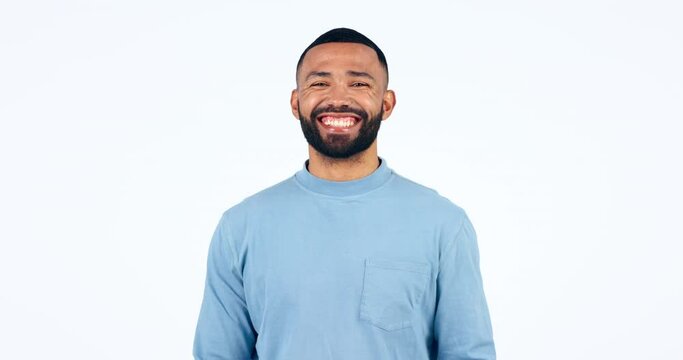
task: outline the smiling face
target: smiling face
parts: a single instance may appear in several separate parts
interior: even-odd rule
[[[310,146],[320,154],[326,157],[339,159],[348,158],[363,152],[370,148],[376,152],[376,138],[381,121],[389,117],[395,104],[394,92],[387,89],[387,75],[374,50],[362,44],[332,42],[312,47],[305,56],[297,74],[297,89],[292,91],[291,106],[293,115],[300,120],[303,132]]]

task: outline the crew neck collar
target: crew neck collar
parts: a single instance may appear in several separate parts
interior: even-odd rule
[[[380,163],[379,167],[370,174],[361,178],[348,181],[333,181],[320,178],[310,173],[307,168],[309,160],[306,160],[302,169],[295,174],[295,180],[305,188],[313,192],[331,196],[350,196],[363,194],[378,188],[389,180],[393,172],[387,165],[387,161],[378,156]]]

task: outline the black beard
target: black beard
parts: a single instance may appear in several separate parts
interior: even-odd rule
[[[368,149],[376,139],[380,127],[383,114],[383,108],[373,119],[368,119],[368,114],[364,110],[351,108],[346,106],[336,108],[332,107],[314,109],[308,119],[300,114],[300,122],[303,133],[308,143],[318,152],[327,157],[337,159],[347,159]],[[351,140],[347,134],[329,134],[326,139],[323,139],[316,123],[319,115],[323,113],[335,113],[353,113],[357,115],[361,118],[361,125],[358,135],[355,139]]]

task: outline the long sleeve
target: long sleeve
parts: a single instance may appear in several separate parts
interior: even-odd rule
[[[241,272],[236,252],[232,246],[225,215],[215,231],[209,249],[204,296],[196,329],[193,353],[196,360],[246,360],[256,358],[255,346],[256,334],[251,323],[245,298]]]
[[[439,272],[437,280],[437,306],[434,325],[437,350],[439,360],[494,360],[496,357],[488,308],[485,298],[479,264],[479,255],[475,231],[466,215],[464,215],[462,225],[454,239],[445,252],[440,260]]]

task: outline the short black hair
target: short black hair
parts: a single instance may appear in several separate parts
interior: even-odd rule
[[[365,45],[373,49],[376,53],[379,61],[385,71],[388,80],[388,65],[384,54],[380,48],[371,40],[359,32],[348,28],[335,28],[321,35],[304,50],[299,59],[297,65],[297,74],[303,62],[304,57],[310,49],[321,44],[337,42],[350,43],[356,43]]]

